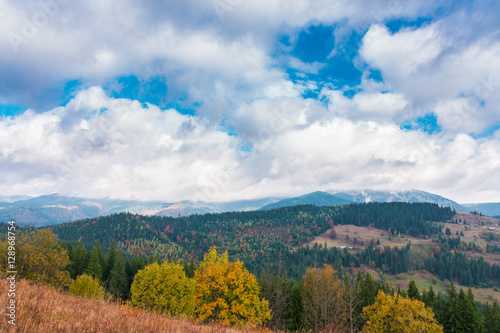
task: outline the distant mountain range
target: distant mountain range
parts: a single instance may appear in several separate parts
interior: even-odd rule
[[[175,203],[130,201],[124,200],[102,199],[93,199],[70,197],[53,194],[36,197],[20,196],[0,196],[0,222],[6,222],[14,218],[20,224],[40,226],[55,224],[123,212],[144,215],[168,216],[175,217],[196,214],[214,213],[232,211],[267,210],[288,206],[310,204],[319,206],[328,205],[341,205],[350,203],[373,202],[427,202],[436,203],[442,206],[448,206],[459,211],[469,212],[474,210],[489,216],[500,216],[500,203],[468,204],[462,205],[448,199],[435,194],[416,190],[395,192],[391,191],[359,190],[332,192],[315,192],[297,197],[287,198],[268,198],[217,203],[184,201]]]
[[[278,200],[274,198],[269,198],[253,200],[247,200],[219,203],[197,202],[186,201],[174,203],[158,202],[150,202],[104,199],[92,199],[62,196],[57,194],[52,194],[36,197],[19,196],[13,197],[0,197],[0,222],[6,222],[14,218],[20,224],[37,226],[57,224],[72,221],[124,212],[142,215],[150,215],[178,217],[194,214],[216,213],[220,212],[256,210],[265,205]]]

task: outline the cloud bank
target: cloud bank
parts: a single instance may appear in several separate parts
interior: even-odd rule
[[[0,192],[5,195],[58,193],[77,196],[176,201],[185,199],[215,201],[302,194],[314,190],[369,188],[388,190],[420,189],[444,195],[461,202],[500,201],[500,144],[500,24],[497,19],[500,5],[493,1],[475,1],[467,5],[451,5],[446,1],[315,1],[289,0],[261,1],[233,0],[166,2],[131,2],[48,0],[39,2],[2,0],[0,4],[0,105],[3,109],[0,121]],[[152,87],[159,81],[165,90],[157,93]]]

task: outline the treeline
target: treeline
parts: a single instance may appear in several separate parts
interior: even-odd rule
[[[421,238],[425,238],[434,234],[440,233],[440,225],[433,223],[427,223],[430,221],[439,221],[444,222],[450,220],[456,213],[448,207],[441,207],[436,204],[424,203],[411,203],[393,202],[391,203],[373,203],[351,204],[347,205],[342,208],[342,213],[336,216],[334,220],[336,224],[353,224],[359,226],[372,226],[379,229],[388,230],[393,233],[397,233]]]
[[[159,261],[153,257],[146,258],[142,255],[138,256],[129,256],[116,249],[114,241],[105,255],[97,241],[95,245],[90,251],[79,241],[74,243],[70,242],[61,242],[61,248],[66,250],[70,263],[63,268],[69,273],[70,278],[74,280],[84,274],[90,276],[98,282],[106,291],[115,297],[126,300],[130,298],[130,289],[134,278],[138,271],[142,269],[147,265]]]
[[[285,266],[288,267],[289,276],[296,278],[310,266],[320,266],[328,263],[338,270],[352,270],[363,264],[372,268],[378,268],[383,272],[392,275],[409,272],[415,270],[426,270],[437,276],[442,280],[454,280],[465,286],[488,287],[500,285],[500,266],[485,261],[483,257],[473,258],[468,258],[462,252],[453,251],[446,247],[431,244],[428,249],[415,248],[409,243],[404,247],[400,248],[387,246],[383,248],[377,246],[369,245],[359,252],[352,253],[346,249],[328,248],[323,245],[302,248],[283,257]]]

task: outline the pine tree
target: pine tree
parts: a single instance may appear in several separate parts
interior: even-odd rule
[[[72,251],[72,255],[70,258],[72,262],[72,268],[70,272],[72,275],[70,277],[74,279],[85,272],[88,263],[89,257],[88,251],[83,244],[79,241],[77,241],[74,246]]]
[[[469,286],[466,298],[466,311],[464,315],[464,320],[465,332],[469,332],[480,333],[485,332],[482,324],[481,315],[475,301],[474,296],[470,287]]]
[[[448,301],[446,305],[444,320],[443,324],[445,333],[450,333],[463,332],[460,309],[459,307],[459,303],[457,291],[455,285],[453,281],[451,281],[450,286],[448,292]]]
[[[99,241],[96,241],[96,244],[94,248],[95,248],[98,254],[99,262],[103,270],[103,272],[106,265],[106,259],[99,244]]]
[[[87,274],[92,277],[96,280],[98,281],[102,281],[102,273],[103,269],[100,262],[99,255],[98,251],[99,251],[98,245],[96,245],[93,249],[91,253],[88,265],[86,271]]]
[[[288,329],[292,331],[299,331],[302,327],[303,308],[302,301],[301,282],[299,281],[294,283],[291,290],[289,301],[289,307],[291,322]]]
[[[500,307],[496,301],[495,301],[492,306],[488,304],[486,304],[484,312],[484,332],[487,333],[500,333]]]
[[[412,299],[420,300],[420,293],[418,288],[414,280],[411,280],[409,283],[409,287],[407,293],[408,297]]]
[[[111,245],[106,257],[106,263],[103,270],[103,281],[108,282],[109,282],[109,277],[110,273],[114,266],[117,254],[114,241],[112,241]]]
[[[126,273],[125,268],[125,263],[122,254],[118,253],[115,258],[113,267],[109,273],[108,284],[108,289],[115,297],[123,299],[127,299],[129,290],[128,286]]]
[[[436,300],[436,295],[434,291],[432,286],[430,286],[428,292],[423,292],[423,300],[426,305],[430,307],[434,310],[434,304]]]

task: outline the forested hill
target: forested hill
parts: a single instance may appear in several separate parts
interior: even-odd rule
[[[427,203],[367,203],[342,206],[324,206],[320,207],[311,205],[294,206],[265,211],[235,212],[186,216],[177,218],[152,216],[148,217],[124,213],[67,223],[50,227],[59,237],[61,241],[80,241],[90,249],[97,241],[106,249],[114,239],[118,248],[130,254],[154,255],[163,259],[192,258],[198,260],[214,245],[221,249],[226,250],[233,259],[241,259],[251,270],[262,266],[264,258],[286,255],[293,249],[311,241],[315,237],[325,232],[335,224],[352,224],[396,231],[403,235],[409,232],[414,236],[425,238],[440,232],[440,225],[429,221],[448,221],[454,214],[450,208]]]

